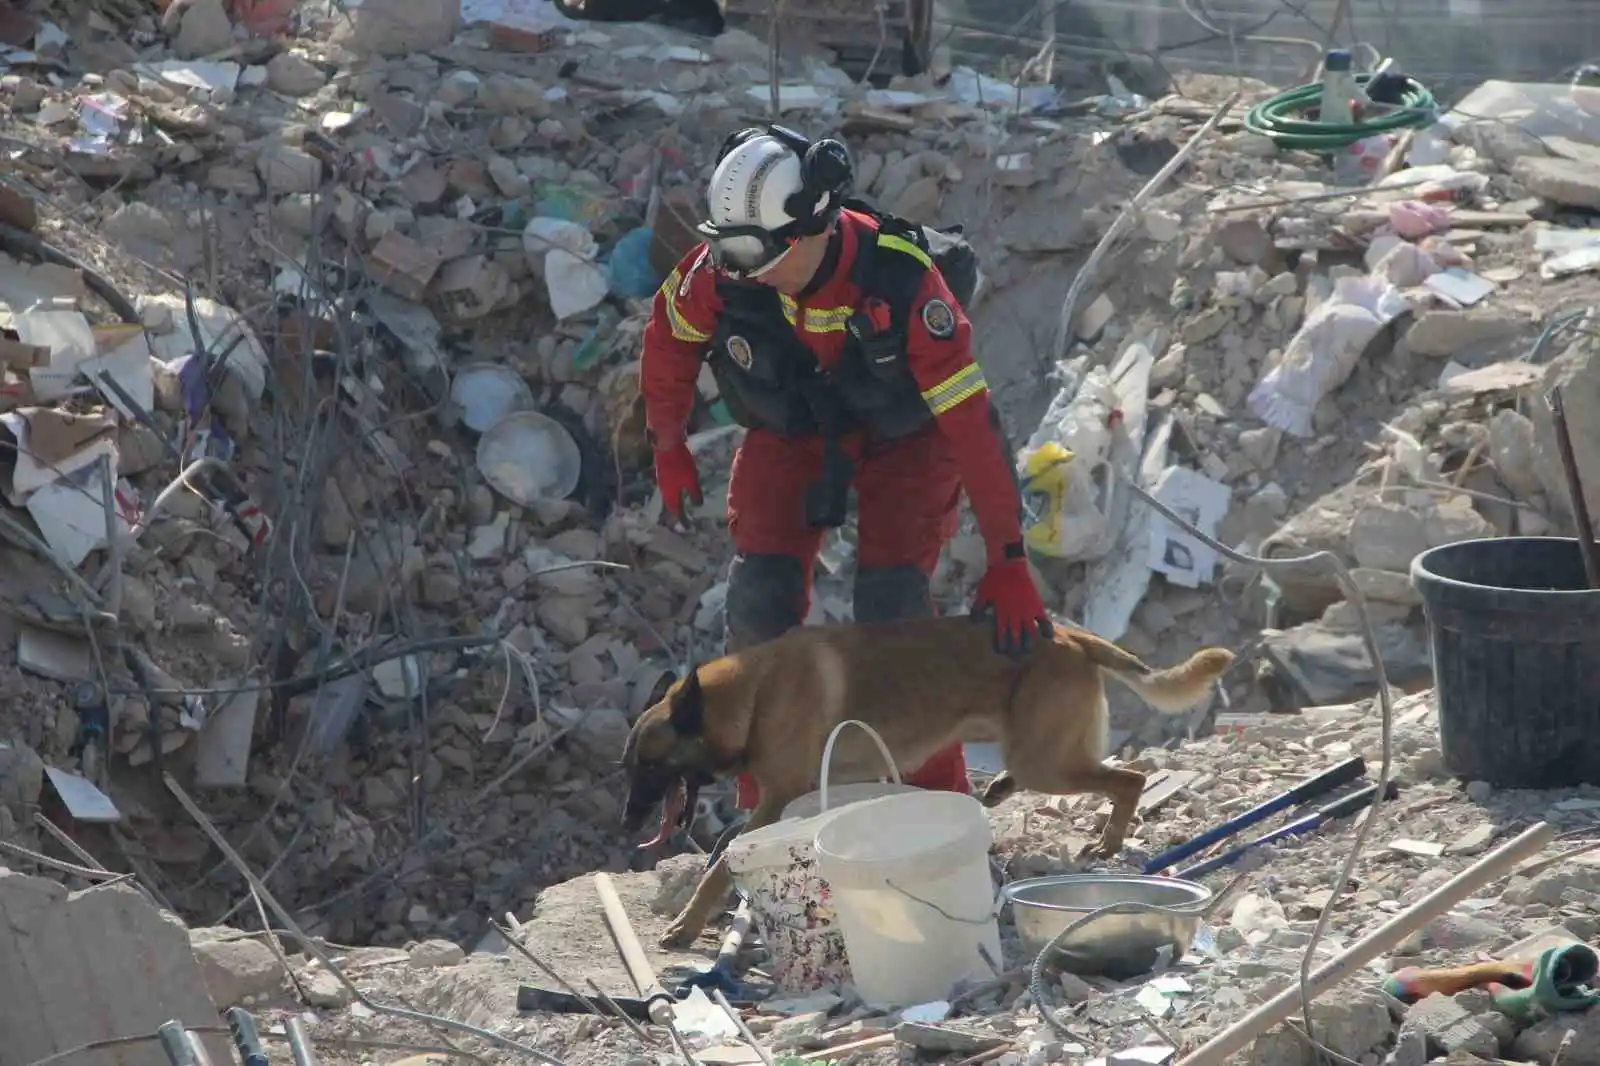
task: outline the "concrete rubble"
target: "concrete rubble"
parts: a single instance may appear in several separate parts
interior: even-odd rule
[[[699,870],[699,858],[643,856],[619,833],[615,762],[630,723],[681,665],[717,651],[728,546],[720,507],[736,436],[707,376],[694,440],[708,501],[684,530],[662,524],[637,397],[639,339],[654,289],[691,241],[701,187],[722,136],[770,108],[773,84],[790,125],[841,131],[856,154],[859,189],[887,209],[932,224],[964,223],[986,274],[973,314],[986,373],[1026,467],[1077,404],[1148,428],[1162,449],[1130,458],[1091,432],[1073,450],[1191,509],[1223,543],[1272,559],[1331,550],[1353,570],[1395,687],[1397,797],[1379,807],[1352,886],[1331,884],[1364,813],[1254,852],[1206,883],[1247,875],[1188,955],[1134,981],[1057,975],[1050,1004],[1033,1003],[1009,916],[1003,974],[940,1011],[878,1015],[844,992],[746,1010],[750,1028],[786,1062],[1166,1063],[1294,980],[1321,908],[1334,899],[1324,958],[1535,819],[1588,842],[1600,789],[1511,793],[1448,776],[1439,749],[1426,630],[1407,569],[1419,551],[1464,539],[1573,530],[1544,391],[1561,383],[1590,511],[1600,513],[1599,227],[1595,145],[1533,135],[1467,107],[1399,147],[1403,164],[1365,188],[1341,186],[1318,157],[1272,151],[1239,121],[1271,89],[1247,79],[1184,76],[1153,101],[1117,90],[1082,101],[960,68],[868,90],[804,49],[769,70],[768,44],[734,28],[711,40],[647,24],[570,22],[547,5],[367,1],[335,16],[273,0],[126,1],[81,20],[45,13],[6,28],[0,230],[0,825],[3,1000],[20,1004],[0,1066],[240,1004],[275,1022],[299,1011],[335,1066],[428,1053],[443,1041],[419,1021],[386,1016],[351,992],[453,1018],[582,1065],[674,1059],[611,1019],[517,1010],[518,985],[552,982],[490,927],[514,914],[520,940],[582,993],[633,994],[594,901],[590,873],[611,870],[643,940],[652,943]],[[1374,686],[1354,609],[1328,572],[1243,569],[1121,504],[1053,542],[1075,546],[1036,561],[1053,609],[1163,665],[1213,643],[1242,652],[1216,703],[1175,721],[1113,693],[1114,756],[1153,774],[1149,805],[1114,870],[1128,870],[1341,758],[1382,756]],[[1512,1021],[1476,990],[1402,1005],[1378,988],[1390,970],[1461,963],[1600,937],[1600,865],[1586,854],[1491,885],[1311,1007],[1316,1040],[1355,1062],[1600,1062],[1600,1009]],[[994,812],[998,857],[1009,879],[1066,871],[1105,813],[1097,800],[1018,796]],[[1133,195],[1236,88],[1245,96],[1109,249],[1058,338],[1061,297]],[[247,884],[161,782],[175,778],[303,926],[269,939]],[[847,526],[824,545],[811,621],[848,621],[855,532]],[[961,611],[985,557],[969,516],[934,580],[942,609]],[[1280,1027],[1244,1056],[1260,1066],[1316,1061],[1304,1039]],[[693,832],[709,847],[733,812],[709,791]],[[697,1049],[705,1063],[759,1062],[710,1028]],[[107,1009],[81,1032],[49,1011],[84,998]],[[651,952],[658,966],[706,964],[708,955]],[[156,1062],[150,1044],[104,1058]]]

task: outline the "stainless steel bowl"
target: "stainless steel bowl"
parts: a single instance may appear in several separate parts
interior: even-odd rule
[[[1191,944],[1214,894],[1202,884],[1176,879],[1135,875],[1067,874],[1026,879],[1010,883],[1003,890],[1004,897],[1012,906],[1013,919],[1029,962],[1069,925],[1095,910],[1116,902],[1138,902],[1176,909],[1177,914],[1154,911],[1108,914],[1082,927],[1060,945],[1051,963],[1074,973],[1103,975],[1121,979],[1149,971],[1162,947],[1170,947],[1175,957],[1183,954]]]

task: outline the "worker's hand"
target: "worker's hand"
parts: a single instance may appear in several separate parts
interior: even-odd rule
[[[994,629],[994,646],[996,651],[1016,658],[1029,650],[1036,634],[1043,642],[1051,639],[1053,627],[1024,558],[1005,558],[991,564],[978,585],[972,610],[974,621],[992,614]]]
[[[697,506],[704,501],[695,461],[685,441],[654,451],[654,463],[656,478],[666,511],[675,520],[681,522],[685,516],[685,498]]]

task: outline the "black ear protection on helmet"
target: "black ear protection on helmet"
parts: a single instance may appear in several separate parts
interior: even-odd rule
[[[784,209],[795,220],[794,236],[808,236],[822,233],[840,210],[843,198],[848,195],[853,184],[853,163],[849,151],[842,141],[830,137],[812,141],[796,131],[778,124],[769,124],[763,127],[751,127],[735,132],[725,139],[717,158],[719,162],[740,145],[757,136],[768,135],[777,139],[800,158],[802,187],[786,199]]]

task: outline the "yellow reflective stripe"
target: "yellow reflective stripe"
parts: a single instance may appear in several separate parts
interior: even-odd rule
[[[877,240],[878,246],[902,253],[915,259],[926,269],[931,269],[934,265],[928,254],[911,242],[903,238],[880,233]]]
[[[806,308],[804,315],[804,331],[816,333],[840,332],[845,330],[849,319],[855,313],[852,307],[835,307],[833,308]]]
[[[920,394],[934,415],[945,413],[971,397],[985,391],[988,386],[977,363],[970,363],[930,389],[925,390]]]
[[[685,343],[702,344],[710,342],[711,335],[694,328],[679,312],[676,302],[676,291],[682,279],[681,271],[674,267],[658,291],[662,296],[670,331],[674,338]]]
[[[795,325],[797,318],[798,306],[795,300],[791,297],[785,294],[779,294],[782,311],[786,319],[791,326]]]

